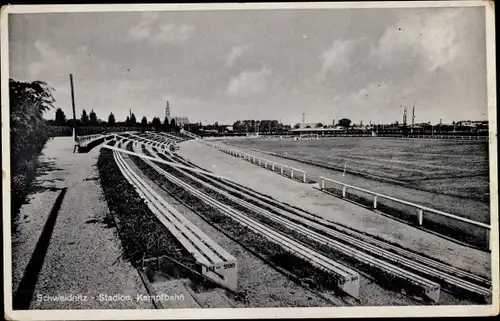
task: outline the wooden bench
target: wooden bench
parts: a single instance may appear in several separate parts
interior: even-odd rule
[[[170,205],[141,178],[132,171],[119,152],[114,152],[116,162],[125,177],[133,186],[159,220],[177,239],[185,249],[189,251],[201,266],[201,273],[216,283],[234,291],[237,289],[237,261],[233,256],[212,240],[197,227]]]

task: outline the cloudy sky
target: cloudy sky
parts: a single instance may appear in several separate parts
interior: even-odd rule
[[[62,108],[69,118],[71,111],[69,73],[74,74],[77,117],[83,108],[95,110],[99,118],[106,119],[111,111],[120,119],[124,119],[131,108],[138,118],[164,116],[165,102],[169,99],[173,116],[187,116],[191,121],[231,123],[239,119],[275,119],[292,124],[299,122],[305,112],[307,122],[326,122],[346,117],[357,123],[402,121],[402,105],[416,106],[416,121],[447,122],[464,119],[487,119],[484,8],[479,8],[276,10],[127,12],[115,13],[63,13],[10,15],[10,77],[19,80],[44,80],[55,88],[56,107]],[[54,110],[46,117],[53,118]]]

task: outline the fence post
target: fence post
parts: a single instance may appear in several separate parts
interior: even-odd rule
[[[321,178],[321,189],[324,189],[324,180],[325,182],[324,178]]]
[[[276,170],[275,169],[275,163],[272,163],[272,171]]]
[[[291,179],[295,178],[294,177],[294,171],[292,167],[291,169]]]
[[[420,226],[423,224],[423,209],[420,208],[418,211],[418,222]]]
[[[377,195],[374,196],[373,204],[373,208],[376,209],[377,207]]]
[[[304,172],[303,177],[303,183],[306,183],[306,172]]]
[[[258,161],[258,165],[261,166],[261,159],[259,157]]]
[[[267,162],[266,160],[264,165],[267,170]]]
[[[342,193],[342,197],[345,198],[346,196],[346,187],[347,186],[343,185]]]
[[[284,171],[283,170],[283,165],[281,165],[281,172],[282,176]]]

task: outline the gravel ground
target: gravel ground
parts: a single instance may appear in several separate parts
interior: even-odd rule
[[[371,211],[333,197],[314,189],[309,185],[298,183],[244,161],[225,154],[196,141],[189,141],[182,143],[178,153],[197,165],[205,168],[217,174],[229,177],[238,183],[268,195],[285,203],[303,208],[311,213],[319,215],[330,221],[337,222],[369,234],[378,236],[388,241],[427,255],[455,266],[491,278],[490,266],[491,262],[490,254],[460,245],[382,215],[378,215]]]
[[[30,195],[28,199],[29,203],[22,206],[17,224],[17,230],[12,236],[12,288],[14,292],[17,289],[25,271],[32,254],[35,249],[43,228],[47,220],[53,205],[60,192],[49,190]]]
[[[71,138],[61,137],[48,142],[43,153],[52,159],[60,170],[39,179],[48,182],[57,176],[56,187],[67,187],[67,192],[62,202],[44,261],[36,285],[30,309],[72,309],[153,308],[151,302],[139,302],[135,300],[137,294],[147,294],[136,270],[128,263],[120,259],[122,251],[118,236],[114,230],[101,223],[109,214],[108,209],[103,197],[96,167],[98,148],[87,154],[72,154],[73,143]],[[13,275],[19,275],[23,264],[33,251],[33,242],[37,242],[36,237],[29,237],[29,242],[16,242],[13,251],[16,270]],[[38,213],[48,213],[52,207],[54,192],[49,196],[45,191],[35,203],[23,207],[22,212],[30,212],[34,218]],[[41,215],[30,221],[30,226],[24,226],[21,221],[18,235],[13,235],[14,240],[28,239],[23,233],[27,228],[33,233],[42,229],[45,223]],[[54,301],[38,300],[39,295],[46,296],[87,296],[87,301]],[[99,301],[99,294],[116,295],[129,295],[134,299],[130,301]],[[30,206],[34,207],[39,211],[31,212]]]

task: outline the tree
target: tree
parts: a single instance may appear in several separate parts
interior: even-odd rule
[[[10,182],[11,190],[11,218],[13,222],[16,218],[17,213],[30,189],[31,180],[35,175],[37,160],[38,156],[42,150],[48,138],[48,128],[43,117],[44,113],[54,107],[55,100],[52,95],[54,89],[49,87],[47,83],[41,81],[27,82],[23,82],[9,79],[10,119],[10,149],[11,165],[10,172],[11,178]]]
[[[89,118],[85,109],[84,110],[83,108],[82,113],[80,118],[82,125],[87,125],[89,121]]]
[[[144,115],[143,118],[141,120],[141,131],[144,132],[146,131],[146,127],[148,126],[148,122],[146,117]]]
[[[169,121],[167,117],[164,118],[164,124],[163,122],[164,127],[164,130],[167,132],[171,131],[170,130],[170,125]]]
[[[174,118],[172,118],[170,124],[170,131],[176,131],[176,123]]]
[[[338,124],[339,126],[348,128],[350,126],[351,122],[351,120],[346,118],[345,118],[338,120]]]
[[[130,118],[131,117],[127,116],[125,122],[125,126],[129,127],[130,126],[131,126]]]
[[[55,124],[59,126],[65,125],[67,120],[65,115],[61,108],[59,108],[56,110],[55,117]]]
[[[113,113],[109,113],[111,114],[108,117],[108,125],[110,126],[114,126],[116,121],[115,122],[115,117]]]
[[[152,121],[152,125],[155,129],[155,131],[159,131],[161,127],[161,122],[160,118],[156,117],[154,117]]]
[[[272,120],[270,123],[270,131],[273,133],[277,131],[279,127],[279,122],[276,120]]]
[[[300,128],[300,124],[296,123],[298,124],[294,125],[294,129],[299,129]]]
[[[157,128],[161,127],[161,122],[160,118],[156,117],[154,117],[152,121],[152,125],[153,127],[157,127]]]
[[[137,122],[136,117],[134,113],[132,113],[130,117],[130,122],[131,126],[136,126]]]
[[[320,128],[323,127],[323,124],[320,122],[316,124],[316,128]]]
[[[89,123],[94,126],[98,124],[98,122],[96,114],[93,109],[92,109],[89,116]]]
[[[233,125],[233,130],[234,132],[238,132],[242,131],[242,122],[238,120],[239,121],[234,122]],[[243,129],[244,131],[244,128]]]

